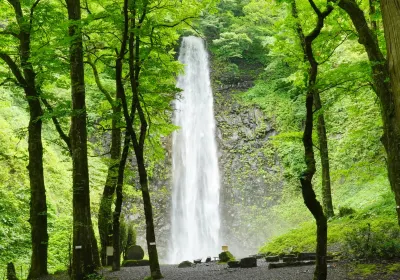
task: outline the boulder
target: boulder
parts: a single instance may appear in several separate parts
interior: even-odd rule
[[[246,258],[242,258],[240,261],[240,267],[243,268],[248,268],[257,267],[257,259],[254,257],[248,257]]]
[[[192,262],[194,262],[194,264],[200,264],[201,263],[201,259],[196,259]]]
[[[219,261],[222,262],[227,262],[231,260],[235,260],[235,258],[229,251],[225,251],[219,254]]]
[[[185,261],[181,262],[178,266],[178,268],[185,268],[192,267],[194,264],[189,261]]]
[[[228,261],[227,263],[229,268],[239,268],[240,266],[240,265],[239,261]]]
[[[142,248],[138,245],[132,245],[134,246],[130,246],[127,250],[126,256],[126,260],[142,260],[144,256],[144,252]]]
[[[211,256],[207,257],[205,262],[207,263],[211,262],[211,257],[209,257]]]

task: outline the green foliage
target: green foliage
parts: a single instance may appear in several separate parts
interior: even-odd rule
[[[339,211],[338,216],[339,217],[349,216],[355,213],[356,212],[353,208],[342,206],[343,207],[339,207]]]
[[[348,234],[345,239],[345,252],[350,258],[373,260],[378,259],[391,259],[400,255],[400,243],[399,239],[400,235],[400,231],[397,225],[392,223],[384,223],[379,225],[379,227],[373,227],[369,224],[356,229]]]

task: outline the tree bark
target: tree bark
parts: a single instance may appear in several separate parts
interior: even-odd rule
[[[325,121],[324,115],[321,111],[318,115],[317,131],[319,142],[319,147],[321,164],[322,180],[322,199],[324,212],[327,218],[333,217],[334,215],[333,205],[332,201],[331,188],[330,169],[329,156],[328,142]],[[314,93],[314,105],[315,111],[321,110],[322,106],[319,92],[316,90]]]
[[[324,114],[321,111],[318,116],[318,121],[317,128],[319,143],[320,154],[322,175],[322,190],[323,206],[326,217],[333,217],[334,215],[332,199],[331,190],[330,170],[328,142],[326,130]],[[306,38],[302,27],[298,19],[298,13],[296,4],[294,0],[293,0],[292,5],[292,16],[297,20],[296,27],[296,31],[298,35],[300,42],[301,47],[303,51],[304,59],[306,62],[308,59],[306,47]],[[315,111],[322,110],[322,104],[319,93],[316,89],[314,92],[314,103]]]
[[[111,104],[113,107],[112,132],[112,136],[110,164],[108,170],[107,177],[100,204],[98,218],[98,226],[101,244],[101,261],[103,266],[107,265],[106,247],[112,245],[112,238],[110,241],[110,236],[112,233],[112,226],[113,222],[112,213],[112,209],[111,209],[118,178],[121,149],[121,130],[119,126],[119,119],[121,110],[121,106]]]
[[[399,1],[381,1],[382,12],[384,15],[384,23],[386,20],[385,33],[388,46],[389,64],[385,59],[380,49],[374,33],[369,27],[363,11],[354,0],[339,0],[338,4],[350,17],[359,35],[359,43],[363,45],[366,51],[371,64],[373,85],[375,91],[381,103],[381,114],[383,122],[383,135],[381,139],[387,154],[387,162],[388,176],[391,187],[395,195],[398,223],[400,226],[400,180],[399,176],[400,172],[400,100],[399,89],[395,87],[398,80],[398,73],[393,69],[399,65],[395,63],[395,56],[398,59],[399,48],[394,45],[398,37],[394,34],[398,34],[397,25],[388,25],[390,21],[396,22],[398,10]],[[391,74],[396,78],[391,80]],[[389,67],[391,72],[389,75]]]
[[[32,249],[31,262],[28,279],[35,279],[47,275],[48,240],[47,223],[47,209],[43,167],[42,121],[43,111],[40,102],[40,91],[38,91],[36,83],[36,74],[30,61],[31,55],[31,35],[33,16],[34,11],[39,2],[38,0],[31,8],[31,13],[29,17],[24,16],[20,0],[9,0],[8,2],[12,5],[18,25],[20,30],[18,35],[19,43],[19,56],[21,64],[20,67],[14,62],[8,54],[0,52],[0,58],[5,61],[13,73],[19,84],[23,87],[28,104],[30,116],[28,130],[28,151],[29,159],[28,168],[30,183],[30,215],[29,222],[31,226],[31,235]]]
[[[71,144],[73,169],[73,242],[72,279],[82,280],[89,274],[93,274],[100,261],[91,219],[90,206],[89,178],[87,152],[87,138],[85,92],[83,53],[82,34],[80,26],[81,15],[80,4],[80,0],[66,0],[68,15],[70,22],[69,31],[69,35],[71,39],[70,48],[70,67],[72,106],[71,127]]]
[[[129,154],[130,135],[127,131],[125,134],[124,146],[122,154],[119,165],[118,174],[118,180],[116,190],[116,201],[115,210],[113,214],[113,245],[114,249],[113,254],[113,260],[112,271],[120,271],[120,259],[121,255],[120,240],[120,218],[122,209],[123,195],[124,174],[127,158]]]
[[[322,12],[318,9],[313,0],[308,0],[318,18],[316,27],[305,37],[299,22],[297,28],[303,35],[299,37],[305,39],[302,44],[305,56],[310,64],[308,79],[308,86],[306,98],[306,117],[305,128],[303,136],[303,142],[305,153],[305,157],[306,169],[303,173],[300,179],[302,190],[303,199],[305,204],[316,220],[317,230],[316,265],[313,280],[326,280],[327,276],[327,264],[326,260],[327,248],[327,220],[322,207],[316,197],[312,184],[312,179],[316,170],[312,136],[313,132],[313,108],[315,104],[314,97],[318,94],[315,86],[318,73],[318,63],[314,56],[312,44],[314,40],[318,37],[324,25],[325,18],[332,12],[333,8],[328,3],[326,11]],[[295,18],[297,18],[297,9],[295,0],[292,0],[292,12]]]

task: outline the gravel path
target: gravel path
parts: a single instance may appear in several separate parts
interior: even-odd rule
[[[165,280],[226,280],[246,280],[244,279],[254,280],[312,280],[315,266],[290,267],[273,269],[268,269],[267,264],[264,260],[258,260],[258,267],[245,269],[237,268],[233,269],[227,268],[227,265],[219,265],[215,263],[207,264],[199,264],[194,267],[188,268],[177,268],[177,265],[162,265],[161,270]],[[121,271],[117,272],[104,272],[105,279],[110,280],[115,280],[119,279],[124,280],[143,280],[145,277],[150,275],[149,267],[130,267],[128,268],[121,268]],[[341,280],[350,279],[346,277],[347,271],[346,266],[338,264],[334,266],[332,263],[328,269],[328,280]]]

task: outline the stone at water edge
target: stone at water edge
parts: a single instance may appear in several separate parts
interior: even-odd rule
[[[178,266],[178,268],[185,268],[192,267],[194,264],[189,261],[185,261],[181,262]]]
[[[240,268],[240,264],[239,261],[228,261],[228,263],[227,263],[229,268]]]
[[[194,264],[200,264],[201,263],[201,259],[196,259],[192,262],[194,262]]]
[[[140,245],[134,245],[132,246],[131,246],[127,249],[127,253],[125,259],[128,260],[142,260],[144,256],[144,252]]]
[[[240,267],[243,268],[248,268],[257,267],[257,259],[254,257],[248,257],[246,258],[242,258],[240,261]]]
[[[207,257],[205,262],[207,263],[211,262],[211,257]]]

